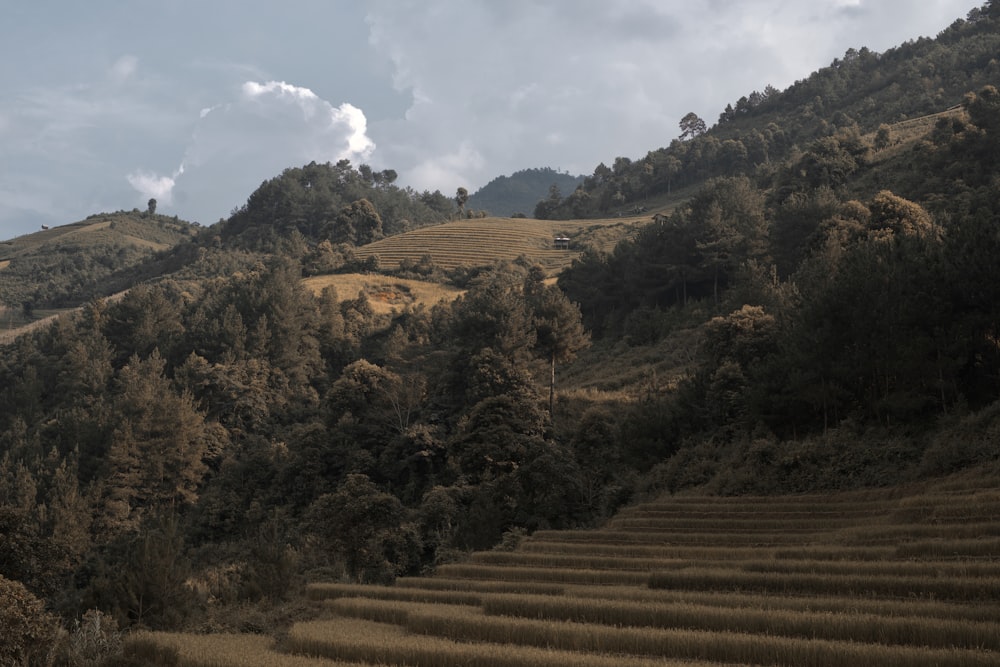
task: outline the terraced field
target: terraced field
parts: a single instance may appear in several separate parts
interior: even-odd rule
[[[649,214],[640,217],[591,220],[552,221],[529,219],[491,218],[459,220],[423,228],[385,238],[357,249],[355,254],[362,259],[377,255],[382,268],[393,268],[403,261],[417,262],[429,254],[435,265],[448,269],[464,266],[487,266],[498,260],[512,260],[524,255],[543,265],[551,275],[568,266],[587,244],[608,251],[620,240],[634,232],[636,226],[650,221]],[[556,236],[565,236],[571,239],[570,250],[554,249],[553,243]]]
[[[392,665],[446,666],[451,665],[787,665],[824,667],[842,665],[955,666],[1000,665],[1000,488],[983,481],[954,487],[942,486],[905,493],[898,490],[819,496],[737,498],[669,497],[630,508],[597,530],[537,532],[513,551],[476,552],[465,562],[440,566],[433,577],[399,579],[393,587],[314,582],[307,591],[325,607],[321,619],[295,624],[279,647],[259,648],[253,665],[324,665],[337,661]],[[218,666],[250,664],[203,649],[185,649],[185,664]],[[149,635],[143,641],[184,647],[178,636]],[[232,636],[221,636],[218,646],[232,646]]]

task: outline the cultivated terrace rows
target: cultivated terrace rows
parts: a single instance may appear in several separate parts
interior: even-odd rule
[[[1000,498],[1000,488],[972,487],[905,493],[898,490],[816,496],[740,498],[668,497],[629,508],[598,530],[536,532],[513,551],[474,552],[465,562],[441,565],[432,577],[398,579],[393,587],[314,582],[307,590],[311,598],[322,601],[324,612],[320,619],[296,624],[278,645],[254,638],[253,658],[240,657],[251,644],[233,636],[201,637],[197,646],[184,635],[147,635],[142,642],[176,647],[188,665],[331,665],[340,662],[383,665],[512,667],[516,665],[631,666],[649,665],[956,666],[1000,665]]]
[[[579,252],[553,249],[553,237],[567,232],[559,231],[564,228],[577,231],[581,228],[607,225],[608,221],[575,221],[562,223],[529,219],[486,218],[455,221],[416,229],[403,234],[387,237],[356,249],[355,254],[361,260],[377,255],[381,268],[394,268],[404,261],[416,263],[428,255],[438,268],[452,269],[462,266],[489,266],[498,260],[513,260],[523,255],[540,264],[553,273],[569,265]]]

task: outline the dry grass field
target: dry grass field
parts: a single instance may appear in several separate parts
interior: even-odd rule
[[[182,664],[202,666],[332,664],[321,660],[392,665],[476,666],[629,665],[959,666],[1000,665],[1000,489],[993,474],[913,487],[825,495],[735,498],[676,496],[632,506],[596,530],[536,532],[513,551],[474,552],[465,562],[441,566],[433,577],[400,579],[391,587],[315,582],[306,589],[310,599],[323,602],[324,612],[314,621],[296,623],[279,644],[266,645],[259,638],[253,662],[240,661],[233,638],[205,639],[204,655],[186,647]],[[162,647],[184,645],[183,636],[150,634],[141,641]]]
[[[631,235],[639,225],[649,222],[650,214],[636,217],[561,221],[503,218],[464,219],[422,228],[385,238],[357,249],[356,255],[363,260],[376,255],[382,268],[396,268],[401,261],[419,262],[423,256],[430,256],[434,264],[446,270],[462,266],[480,266],[493,264],[496,260],[512,260],[523,255],[545,267],[549,275],[554,275],[571,264],[587,245],[608,252],[622,239]],[[554,249],[554,239],[560,235],[571,239],[569,250]]]
[[[374,312],[378,314],[390,314],[394,311],[402,311],[408,306],[424,305],[429,307],[443,300],[450,302],[465,291],[437,283],[417,280],[396,278],[377,274],[332,274],[306,278],[302,283],[317,296],[327,287],[333,287],[341,300],[357,298],[361,293],[366,296]]]

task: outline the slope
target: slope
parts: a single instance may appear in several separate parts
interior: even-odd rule
[[[435,266],[445,269],[490,265],[499,260],[513,260],[522,255],[544,266],[551,276],[567,266],[589,245],[608,252],[620,240],[630,235],[636,227],[648,221],[648,216],[641,217],[555,221],[530,219],[496,218],[463,219],[423,228],[385,238],[357,249],[355,255],[361,259],[377,257],[380,269],[398,268],[402,264],[420,262],[426,255]],[[554,239],[561,236],[570,238],[570,249],[555,249]]]
[[[146,263],[156,255],[196,236],[198,230],[194,225],[173,218],[134,211],[92,215],[84,220],[18,237],[0,245],[0,304],[30,314],[33,309],[73,307],[95,296],[105,296],[128,286],[115,276]]]

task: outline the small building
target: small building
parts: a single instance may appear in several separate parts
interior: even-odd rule
[[[567,250],[570,248],[570,239],[564,236],[554,237],[554,248],[558,250],[558,249]]]

